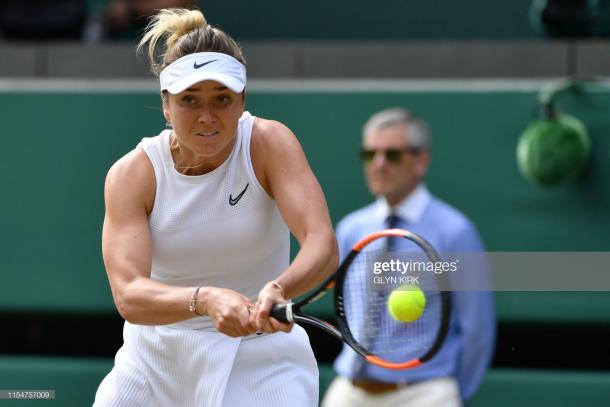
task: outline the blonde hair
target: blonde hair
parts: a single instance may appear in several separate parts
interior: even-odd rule
[[[159,10],[151,19],[137,47],[138,53],[148,44],[148,56],[152,71],[156,76],[168,65],[183,56],[198,52],[218,52],[230,55],[245,65],[246,61],[238,44],[227,34],[221,30],[208,24],[202,12],[196,9],[170,8]]]

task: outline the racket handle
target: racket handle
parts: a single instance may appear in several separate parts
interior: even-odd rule
[[[293,316],[292,309],[293,303],[286,303],[284,304],[276,304],[272,307],[270,312],[270,316],[281,322],[288,323],[293,322]]]

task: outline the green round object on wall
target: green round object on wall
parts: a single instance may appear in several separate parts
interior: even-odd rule
[[[562,113],[558,113],[551,117],[539,120],[527,127],[520,137],[517,148],[517,160],[519,169],[523,176],[537,185],[550,186],[573,181],[579,176],[587,164],[591,150],[591,143],[585,126],[578,118]]]

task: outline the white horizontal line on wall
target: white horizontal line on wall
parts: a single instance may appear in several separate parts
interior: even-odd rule
[[[288,93],[293,92],[320,93],[367,92],[401,93],[408,92],[526,92],[538,91],[545,87],[557,84],[567,78],[543,79],[440,79],[436,80],[428,79],[416,80],[394,79],[253,79],[248,82],[248,88],[249,92],[266,93]],[[130,79],[106,79],[102,80],[80,79],[20,79],[2,78],[0,82],[0,92],[26,92],[37,93],[41,92],[58,93],[88,93],[92,92],[107,93],[143,93],[158,92],[158,82],[154,80]],[[597,88],[607,91],[610,87],[610,78],[598,78],[596,82]]]

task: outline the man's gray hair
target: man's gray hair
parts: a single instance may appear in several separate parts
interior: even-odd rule
[[[363,128],[363,140],[370,132],[379,130],[388,127],[400,124],[405,124],[409,131],[408,145],[413,148],[426,151],[430,149],[431,145],[431,133],[428,125],[424,120],[416,116],[406,109],[402,108],[390,108],[378,112],[372,115],[365,124]]]

